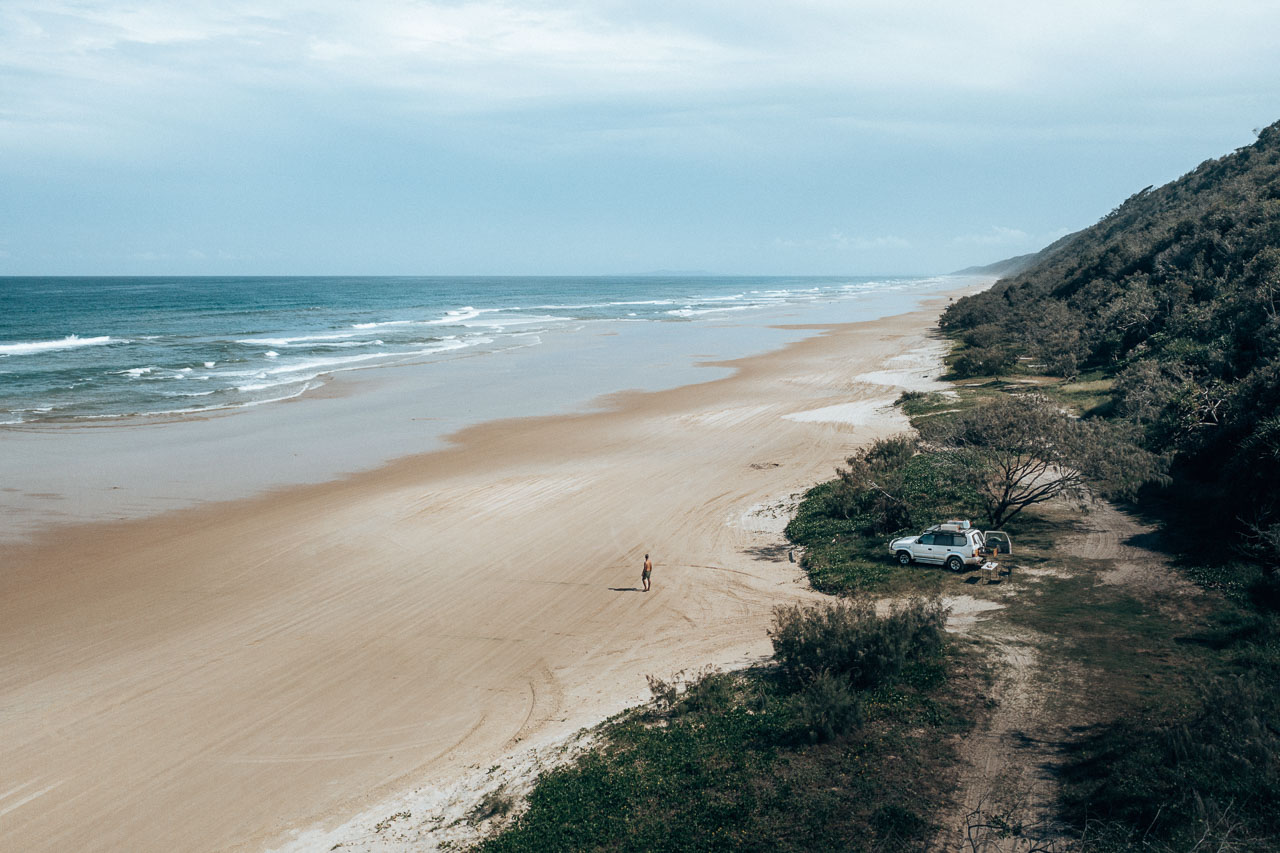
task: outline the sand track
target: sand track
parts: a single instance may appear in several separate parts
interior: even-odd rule
[[[946,828],[937,843],[941,849],[979,853],[1012,853],[1069,849],[1070,844],[1056,820],[1058,786],[1056,771],[1062,761],[1061,746],[1072,737],[1072,727],[1089,722],[1076,701],[1064,701],[1064,696],[1088,696],[1088,673],[1077,663],[1062,658],[1051,636],[1023,628],[1014,628],[994,610],[984,616],[953,618],[952,626],[991,648],[997,671],[991,697],[996,707],[981,728],[966,737],[960,748],[963,762],[955,810],[946,819]],[[1080,569],[1092,573],[1097,583],[1115,586],[1178,620],[1187,616],[1177,602],[1196,589],[1170,566],[1166,556],[1150,547],[1156,540],[1153,529],[1113,505],[1100,501],[1079,519],[1080,531],[1064,537],[1060,547],[1065,554],[1095,563],[1100,569]],[[1034,573],[1015,570],[1015,578],[1004,582],[998,594],[1009,608],[1023,606],[1020,597],[1037,575],[1068,576],[1065,571],[1049,569]],[[1024,827],[1023,835],[1006,837],[996,819]]]
[[[778,533],[730,522],[820,481],[857,444],[902,427],[899,415],[880,406],[859,423],[796,422],[781,415],[851,403],[890,402],[897,388],[856,382],[856,376],[926,357],[937,346],[924,335],[937,305],[913,315],[835,329],[768,355],[741,360],[731,378],[656,393],[618,395],[606,412],[486,424],[458,434],[452,448],[347,479],[144,520],[59,531],[56,537],[0,551],[0,837],[15,850],[255,850],[287,841],[299,827],[331,828],[409,788],[445,784],[508,751],[561,738],[648,695],[644,675],[752,661],[769,650],[765,630],[774,604],[811,597],[796,566],[778,558]],[[639,593],[639,565],[645,550],[655,558],[654,592]]]
[[[1058,789],[1054,769],[1060,763],[1059,746],[1067,736],[1067,726],[1045,685],[1045,658],[1039,647],[1046,638],[1030,632],[1009,631],[1007,627],[982,626],[974,631],[993,652],[998,671],[990,698],[997,705],[984,725],[965,739],[961,746],[962,768],[957,795],[957,808],[941,843],[944,849],[977,853],[1009,853],[1037,849],[1051,849],[1060,834],[1055,822]],[[1025,837],[1004,838],[997,819],[1024,826]],[[1071,676],[1058,668],[1053,677],[1060,680]]]

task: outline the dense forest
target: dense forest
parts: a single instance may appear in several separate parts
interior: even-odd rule
[[[1220,552],[1270,570],[1261,594],[1273,594],[1280,543],[1280,273],[1280,121],[1261,131],[1255,143],[1202,165],[1169,185],[1139,191],[1096,224],[1049,247],[1030,265],[984,292],[955,302],[942,317],[942,328],[964,344],[953,365],[961,377],[1025,371],[1071,378],[1088,371],[1110,381],[1110,399],[1093,413],[1131,426],[1147,449],[1168,458],[1173,485],[1163,493],[1165,507]],[[1195,497],[1193,506],[1178,495]]]

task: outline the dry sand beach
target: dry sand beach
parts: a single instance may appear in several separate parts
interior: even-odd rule
[[[765,631],[772,606],[812,595],[779,544],[790,497],[823,478],[854,446],[904,425],[890,403],[904,387],[929,387],[944,346],[928,334],[946,295],[907,315],[824,329],[777,352],[737,360],[730,377],[664,391],[616,395],[598,412],[486,423],[456,434],[449,449],[409,458],[346,479],[124,522],[78,526],[4,548],[0,620],[0,837],[10,850],[259,850],[335,827],[410,788],[440,784],[530,744],[562,736],[647,696],[645,674],[752,661],[770,651]],[[646,551],[655,561],[652,593],[639,592],[639,567]]]

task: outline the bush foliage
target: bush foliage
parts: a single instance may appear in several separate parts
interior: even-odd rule
[[[898,675],[908,661],[936,652],[941,645],[947,612],[939,602],[929,603],[916,599],[908,602],[895,604],[887,616],[878,617],[871,602],[838,600],[808,607],[797,605],[778,607],[770,634],[776,659],[785,678],[795,685],[809,685],[824,675],[844,679],[857,688],[870,688]]]
[[[900,658],[894,666],[883,667],[874,687],[857,687],[847,672],[821,671],[797,680],[781,675],[781,665],[733,673],[707,671],[694,675],[682,692],[676,680],[649,679],[656,702],[622,716],[603,731],[603,744],[567,767],[544,773],[531,795],[528,810],[506,831],[480,844],[482,851],[771,851],[925,849],[938,827],[928,818],[934,804],[946,798],[954,756],[951,736],[970,726],[961,700],[945,691],[955,685],[942,677],[952,660],[928,622],[941,606],[921,602],[882,619],[859,609],[854,631],[865,637],[890,636]],[[829,626],[801,632],[807,637],[827,636],[836,642],[850,630],[840,618],[799,608],[778,613],[774,632],[788,633],[797,626]]]
[[[1186,520],[1214,530],[1280,521],[1280,478],[1274,477],[1280,408],[1280,126],[1280,122],[1261,131],[1255,143],[1200,167],[1168,185],[1135,194],[1100,222],[1047,248],[1032,265],[984,292],[958,300],[941,317],[942,328],[962,343],[953,361],[956,374],[988,376],[1020,363],[1033,370],[1070,378],[1083,369],[1099,369],[1115,374],[1113,414],[1131,428],[1149,452],[1173,457],[1176,494],[1195,494],[1195,507]]]
[[[1141,447],[1127,427],[1100,419],[1083,420],[1072,416],[1044,396],[1031,393],[1001,394],[990,402],[948,418],[931,420],[924,423],[924,435],[936,445],[941,468],[976,492],[989,525],[998,528],[1030,506],[1062,497],[1082,502],[1094,493],[1109,497],[1133,497],[1141,486],[1163,479],[1163,459]]]
[[[1245,675],[1217,680],[1192,711],[1174,715],[1147,715],[1108,726],[1077,748],[1079,754],[1066,776],[1065,814],[1099,849],[1190,849],[1274,850],[1280,841],[1280,705],[1272,682]]]

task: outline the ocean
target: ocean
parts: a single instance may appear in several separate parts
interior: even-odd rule
[[[323,386],[334,374],[487,355],[540,346],[549,336],[596,332],[620,324],[715,324],[831,307],[847,319],[860,301],[894,299],[905,311],[914,299],[942,286],[942,279],[910,277],[744,277],[614,276],[602,277],[202,277],[0,278],[0,425],[106,422],[190,415],[252,407],[300,397]],[[882,316],[887,310],[881,303],[870,316]]]

